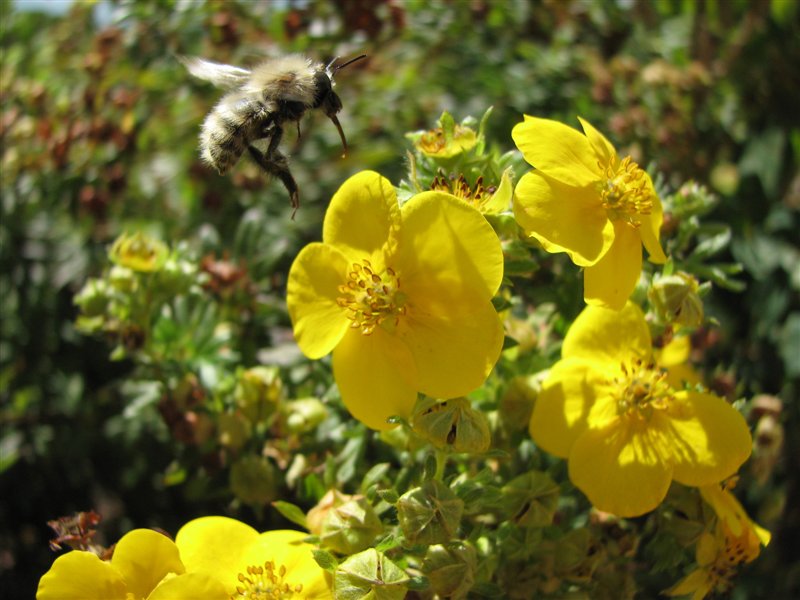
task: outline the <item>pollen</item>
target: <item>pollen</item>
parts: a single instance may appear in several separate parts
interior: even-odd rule
[[[358,329],[364,335],[370,335],[379,326],[391,331],[399,324],[401,317],[406,314],[406,296],[400,289],[400,278],[392,268],[388,267],[381,272],[377,272],[368,260],[364,259],[361,263],[353,263],[346,282],[337,289],[341,295],[337,298],[338,305],[344,309],[353,329]]]
[[[607,165],[599,164],[606,178],[600,184],[601,203],[612,221],[622,220],[632,227],[638,228],[641,223],[641,217],[651,214],[653,207],[653,193],[646,173],[628,156],[620,161],[614,154]]]
[[[462,173],[458,178],[445,176],[441,174],[434,178],[430,190],[447,192],[479,209],[482,206],[491,198],[492,194],[496,191],[494,187],[485,188],[483,184],[483,177],[479,176],[474,186],[470,186]]]
[[[231,596],[231,600],[247,599],[252,600],[289,600],[302,592],[302,584],[293,585],[286,582],[285,578],[287,571],[285,566],[276,567],[274,561],[266,561],[263,566],[248,566],[245,573],[239,573],[238,578],[240,585],[236,585],[236,592]]]
[[[618,414],[622,416],[627,416],[637,420],[647,421],[657,411],[667,408],[673,398],[674,391],[666,380],[667,372],[659,368],[653,363],[638,358],[626,363],[620,363],[622,375],[614,378],[613,382],[616,388],[615,394]]]

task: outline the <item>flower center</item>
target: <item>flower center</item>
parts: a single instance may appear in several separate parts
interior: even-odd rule
[[[462,173],[457,179],[440,174],[435,177],[431,185],[431,190],[438,191],[443,191],[451,194],[478,208],[487,202],[496,189],[490,187],[489,190],[483,186],[483,177],[479,175],[474,187],[470,187]]]
[[[276,569],[275,563],[271,561],[266,561],[263,567],[251,565],[247,567],[246,573],[239,573],[238,580],[241,585],[237,585],[235,594],[231,595],[231,600],[247,599],[252,600],[286,600],[302,592],[302,584],[292,585],[284,581],[287,570],[283,565]]]
[[[605,174],[605,181],[600,184],[600,191],[601,201],[611,220],[621,220],[633,227],[638,227],[641,223],[640,217],[651,213],[653,206],[652,194],[646,173],[628,156],[620,161],[616,156],[612,156],[609,164],[604,167],[600,165]]]
[[[351,322],[351,328],[359,329],[363,335],[370,335],[378,325],[392,331],[398,325],[401,316],[406,314],[406,296],[400,289],[400,279],[393,269],[388,267],[381,273],[375,272],[370,262],[365,259],[360,264],[355,262],[347,276],[347,282],[338,288],[341,295],[337,298],[338,305],[345,309],[347,317]]]
[[[673,390],[666,380],[667,373],[659,368],[653,363],[638,358],[633,360],[629,364],[621,363],[622,376],[615,377],[613,381],[616,387],[617,414],[627,416],[640,420],[649,420],[654,411],[666,409],[673,397]]]

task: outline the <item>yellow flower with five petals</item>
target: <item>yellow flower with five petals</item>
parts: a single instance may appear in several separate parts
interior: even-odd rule
[[[526,161],[537,169],[524,175],[516,186],[513,206],[516,219],[528,234],[538,240],[547,252],[566,252],[575,264],[584,268],[584,298],[587,303],[617,310],[622,308],[635,287],[641,271],[643,244],[655,264],[667,261],[658,239],[663,217],[662,207],[649,176],[629,156],[620,159],[611,143],[587,121],[580,119],[585,135],[559,122],[524,115],[524,121],[513,128],[512,137]]]
[[[500,286],[503,273],[503,259],[500,241],[480,212],[446,193],[432,191],[420,193],[400,207],[390,182],[375,172],[364,171],[348,179],[333,197],[323,222],[323,243],[311,243],[299,253],[290,270],[287,289],[287,302],[297,342],[306,356],[315,360],[333,352],[333,370],[343,401],[353,416],[375,429],[386,429],[388,416],[409,417],[419,392],[438,398],[451,398],[463,395],[480,386],[498,359],[502,347],[503,329],[490,300]]]
[[[672,480],[694,487],[709,485],[732,475],[750,455],[752,442],[746,422],[738,412],[721,398],[711,394],[673,387],[667,373],[655,363],[650,333],[640,308],[630,302],[619,312],[589,305],[578,317],[564,339],[561,359],[551,369],[538,396],[530,422],[530,434],[541,448],[568,461],[570,479],[598,509],[624,517],[638,516],[655,509],[665,496]]]
[[[287,530],[276,530],[260,533],[248,525],[232,518],[217,516],[197,518],[184,525],[178,533],[175,541],[187,572],[207,575],[222,584],[229,600],[257,598],[279,598],[283,600],[332,600],[331,579],[313,557],[313,546],[303,541],[307,534],[299,531]]]
[[[204,573],[187,573],[178,549],[174,542],[164,535],[155,531],[146,529],[136,529],[128,533],[119,540],[109,561],[104,561],[92,552],[76,550],[58,557],[48,571],[40,580],[36,596],[37,600],[192,600],[198,598],[213,600],[228,600],[229,596],[220,582]]]

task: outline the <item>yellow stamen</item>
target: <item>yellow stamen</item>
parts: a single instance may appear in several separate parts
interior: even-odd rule
[[[287,600],[302,592],[302,584],[292,585],[284,581],[287,571],[285,566],[281,565],[277,570],[274,561],[266,561],[263,567],[254,565],[248,566],[245,573],[239,573],[238,580],[242,585],[236,586],[236,592],[231,596],[231,600],[239,600],[243,599],[254,600]]]
[[[607,165],[599,165],[605,175],[605,181],[600,184],[601,201],[611,220],[621,220],[633,227],[639,227],[641,223],[641,216],[650,215],[653,207],[653,193],[646,174],[629,155],[620,161],[614,154]]]
[[[673,397],[673,390],[666,380],[666,372],[657,367],[654,363],[637,358],[628,363],[620,363],[623,376],[614,378],[613,382],[616,386],[617,411],[619,415],[631,417],[638,420],[649,420],[654,411],[666,409]]]
[[[360,264],[354,263],[347,277],[347,282],[337,288],[341,295],[337,299],[337,304],[345,310],[347,317],[351,322],[351,328],[358,329],[365,335],[370,335],[378,325],[392,331],[399,323],[400,317],[406,314],[406,295],[400,291],[400,279],[393,269],[388,267],[381,273],[374,272],[370,262],[364,258]]]

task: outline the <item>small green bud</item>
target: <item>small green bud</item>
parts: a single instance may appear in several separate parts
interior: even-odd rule
[[[545,472],[531,471],[515,478],[502,488],[503,504],[503,511],[507,519],[522,527],[544,527],[552,524],[559,496],[559,487]]]
[[[279,376],[279,371],[277,367],[258,366],[246,370],[241,373],[235,392],[236,403],[251,422],[258,423],[273,414],[282,395],[282,382]]]
[[[461,541],[443,545],[435,545],[428,548],[422,567],[422,571],[427,577],[432,591],[440,597],[450,600],[461,600],[465,598],[474,584],[477,567],[477,553],[473,546]]]
[[[368,547],[379,533],[383,532],[383,526],[373,507],[364,496],[343,494],[335,490],[330,490],[308,513],[306,517],[307,526],[310,532],[320,537],[322,546],[342,554],[354,554]]]
[[[107,282],[102,279],[93,278],[88,280],[81,290],[75,295],[74,302],[80,309],[83,317],[92,317],[104,315],[109,304],[111,291]]]
[[[704,310],[702,301],[698,293],[699,285],[695,278],[685,273],[679,272],[666,276],[656,276],[648,294],[648,298],[659,316],[665,323],[673,323],[687,327],[697,327],[702,324],[704,317]]]
[[[384,555],[373,548],[371,548],[350,557],[339,565],[334,574],[334,600],[403,600],[407,594],[409,578],[406,573]]]
[[[124,294],[129,294],[135,291],[137,284],[136,278],[133,270],[125,266],[115,265],[109,270],[108,281],[111,287],[115,290]]]
[[[418,402],[411,419],[412,427],[416,433],[431,443],[434,447],[456,453],[483,453],[490,447],[491,435],[488,422],[484,414],[472,408],[470,402],[465,398],[461,397],[441,402],[427,398]]]
[[[311,431],[319,425],[327,416],[328,412],[324,404],[316,398],[310,397],[291,401],[285,404],[285,411],[287,414],[286,421],[288,429],[293,433],[303,433]]]
[[[152,272],[160,270],[169,255],[169,249],[164,243],[141,232],[131,234],[125,233],[116,239],[109,252],[109,259],[116,264],[138,272]]]
[[[399,522],[405,537],[411,544],[436,544],[448,542],[454,537],[460,525],[465,503],[447,486],[438,480],[427,480],[419,487],[412,489],[401,496],[396,505]]]
[[[276,498],[276,478],[274,466],[264,457],[250,455],[241,458],[231,466],[229,486],[234,495],[243,502],[254,507],[262,507]]]

